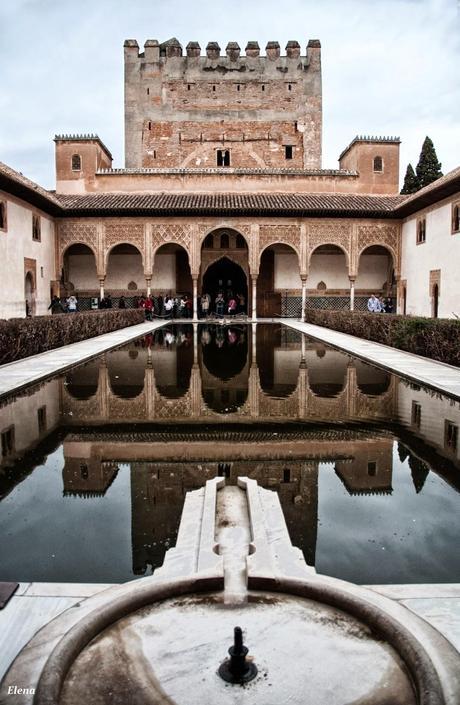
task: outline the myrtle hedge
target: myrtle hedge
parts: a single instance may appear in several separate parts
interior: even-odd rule
[[[307,309],[306,314],[306,321],[313,324],[322,326],[387,345],[456,366],[460,366],[460,320],[444,319],[436,319],[379,313],[365,313],[359,312],[315,310]]]
[[[140,323],[144,322],[144,311],[140,309],[127,309],[125,310],[116,310],[61,314],[4,320],[0,320],[0,364],[6,363],[93,337],[102,334]]]

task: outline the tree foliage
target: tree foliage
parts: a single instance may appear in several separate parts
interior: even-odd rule
[[[419,189],[418,182],[415,172],[410,162],[407,167],[406,173],[405,175],[403,187],[400,193],[403,194],[411,194],[415,192]]]
[[[443,175],[441,168],[441,164],[438,160],[432,140],[427,136],[424,141],[416,169],[416,175],[418,184],[418,188],[422,188],[433,182]]]

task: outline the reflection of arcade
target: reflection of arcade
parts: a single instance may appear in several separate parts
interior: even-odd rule
[[[172,326],[137,344],[104,356],[98,361],[69,373],[63,392],[63,411],[72,424],[128,421],[137,422],[168,420],[178,422],[197,420],[209,422],[215,419],[231,421],[258,419],[300,420],[393,419],[396,408],[396,380],[387,373],[359,361],[352,362],[347,355],[325,348],[319,343],[303,340],[301,346],[295,332],[280,326],[258,325],[257,329],[245,326],[201,325],[193,332],[193,326]],[[99,364],[99,383],[95,383],[96,364]]]
[[[219,413],[237,412],[246,402],[248,393],[249,373],[250,366],[249,361],[247,331],[246,327],[230,326],[210,326],[200,326],[198,333],[201,344],[201,358],[200,363],[202,391],[203,400],[210,409]]]
[[[224,474],[232,485],[240,475],[257,479],[260,485],[278,491],[292,542],[301,548],[309,564],[314,566],[316,546],[318,511],[318,470],[321,462],[332,463],[350,491],[387,492],[391,485],[393,437],[388,435],[342,428],[297,430],[273,432],[275,427],[257,427],[250,430],[212,431],[201,438],[188,430],[182,433],[169,429],[135,433],[84,429],[68,436],[64,444],[66,468],[74,468],[71,491],[86,497],[89,477],[81,478],[81,468],[85,467],[94,476],[93,485],[97,485],[107,468],[117,468],[120,463],[130,463],[131,472],[133,568],[135,575],[145,574],[149,565],[156,567],[162,562],[165,548],[176,534],[186,492],[203,486],[207,479]],[[183,460],[183,446],[187,446],[187,462]]]

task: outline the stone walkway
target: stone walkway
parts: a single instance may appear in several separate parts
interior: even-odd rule
[[[164,325],[167,321],[162,320],[157,322],[148,322],[128,327],[85,340],[80,342],[68,345],[0,366],[0,397],[7,395],[55,374],[65,370],[72,366],[89,360],[104,352],[122,345],[151,332]]]
[[[460,400],[460,368],[455,367],[378,343],[361,339],[357,337],[316,325],[289,320],[282,320],[283,324],[302,332],[331,346],[347,352],[354,356],[407,378],[423,386],[429,387]]]

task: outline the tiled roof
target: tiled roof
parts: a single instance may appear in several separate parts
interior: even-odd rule
[[[2,162],[0,162],[0,190],[4,190],[24,200],[29,202],[48,213],[56,215],[62,211],[62,205],[53,192],[48,191]]]
[[[404,196],[387,196],[352,194],[333,194],[315,193],[293,194],[196,194],[98,193],[81,195],[60,195],[59,199],[66,210],[66,215],[101,214],[138,214],[153,215],[157,213],[163,213],[180,215],[213,214],[219,213],[223,215],[240,214],[256,215],[261,213],[270,214],[321,215],[342,215],[357,216],[392,217],[394,207],[404,200]]]
[[[442,200],[459,191],[460,191],[460,167],[458,167],[415,193],[405,197],[405,200],[395,208],[395,217],[405,217],[412,214],[425,207]]]

